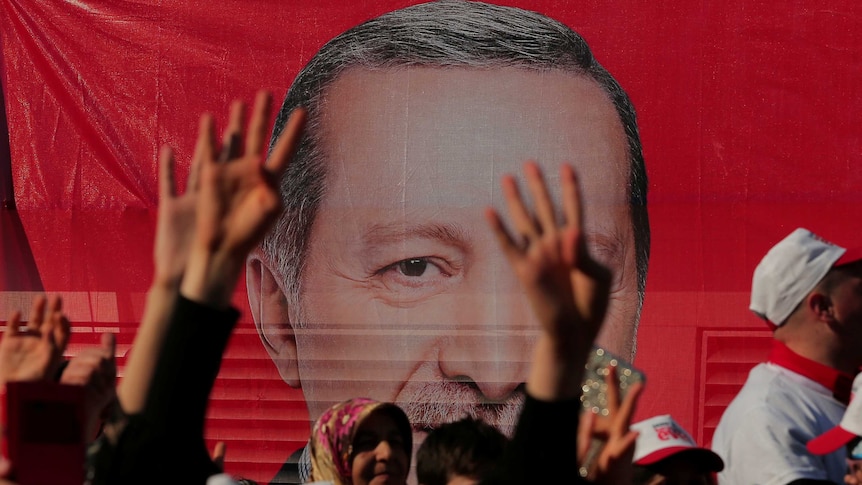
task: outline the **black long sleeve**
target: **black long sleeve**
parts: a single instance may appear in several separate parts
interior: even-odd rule
[[[502,468],[489,480],[483,481],[480,485],[522,485],[536,483],[580,484],[588,482],[579,476],[577,457],[577,434],[579,419],[580,401],[576,399],[564,401],[548,402],[535,399],[528,394],[518,422],[514,436],[506,450]]]
[[[221,365],[222,356],[239,316],[235,308],[219,311],[180,297],[176,304],[155,370],[144,410],[139,414],[129,416],[116,445],[112,446],[103,440],[93,460],[93,485],[127,485],[163,483],[192,484],[205,484],[208,477],[221,471],[213,462],[204,442],[204,425],[209,398]]]

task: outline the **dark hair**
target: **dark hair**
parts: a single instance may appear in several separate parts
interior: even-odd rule
[[[692,448],[674,453],[662,459],[647,465],[633,464],[633,485],[644,485],[650,482],[655,476],[660,474],[666,476],[671,475],[673,470],[677,468],[682,464],[693,465],[696,471],[709,483],[715,483],[715,474],[724,469],[724,462],[717,454],[710,450],[702,448]]]
[[[300,72],[289,89],[276,120],[270,144],[271,149],[280,135],[291,112],[300,105],[309,111],[306,131],[297,153],[282,179],[281,190],[285,210],[262,244],[263,253],[282,280],[289,303],[296,304],[302,292],[301,281],[311,227],[326,190],[325,180],[327,169],[321,148],[320,111],[327,87],[344,71],[353,68],[376,70],[418,66],[428,67],[488,69],[510,67],[538,71],[565,71],[591,79],[605,92],[617,111],[627,139],[630,163],[628,192],[635,242],[639,304],[638,311],[642,305],[650,248],[650,231],[647,210],[647,178],[634,108],[627,94],[612,76],[596,61],[585,39],[565,25],[537,12],[473,1],[441,0],[411,6],[390,12],[351,28],[325,44]]]
[[[632,464],[632,485],[645,485],[649,483],[658,473],[658,471],[649,467],[635,464]]]
[[[462,476],[480,480],[489,477],[497,468],[504,454],[509,439],[498,429],[482,420],[470,417],[466,417],[456,421],[441,425],[430,432],[417,451],[417,478],[420,485],[446,485],[453,476]]]
[[[856,436],[849,441],[845,446],[846,456],[851,459],[859,459],[857,458],[853,458],[852,454],[853,454],[855,448],[859,445],[862,440],[862,437]]]

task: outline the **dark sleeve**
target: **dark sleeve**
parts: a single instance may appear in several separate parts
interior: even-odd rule
[[[232,308],[222,311],[199,304],[180,296],[175,307],[155,370],[152,383],[143,412],[150,421],[165,421],[167,426],[181,427],[189,434],[202,439],[206,412],[211,392],[221,365],[222,357],[239,316],[239,312]]]
[[[579,476],[577,461],[577,435],[580,405],[580,400],[547,402],[536,399],[527,394],[524,406],[518,421],[514,436],[506,451],[502,469],[490,481],[483,481],[481,485],[510,485],[532,483],[588,483]]]
[[[788,485],[838,485],[831,481],[826,480],[806,479],[798,479],[789,483]]]
[[[269,485],[299,485],[303,483],[300,477],[299,466],[300,468],[300,459],[303,453],[304,447],[301,447],[293,453],[290,456],[282,466],[273,479],[269,483]]]
[[[170,476],[170,483],[204,483],[208,477],[221,471],[213,462],[204,442],[204,425],[209,397],[221,364],[222,356],[240,314],[234,309],[219,311],[180,297],[175,306],[158,360],[144,410],[139,414],[129,416],[116,444],[112,446],[103,441],[93,457],[93,484],[122,484],[127,485],[160,483]]]

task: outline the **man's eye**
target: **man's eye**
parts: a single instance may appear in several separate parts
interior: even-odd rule
[[[426,296],[435,291],[442,289],[444,285],[454,282],[451,278],[458,274],[459,268],[454,266],[448,261],[442,258],[434,256],[413,256],[395,261],[375,271],[373,276],[385,289],[401,298],[418,298],[424,295]]]
[[[410,258],[396,263],[396,266],[399,272],[405,276],[416,277],[422,276],[425,272],[429,263],[425,258]]]

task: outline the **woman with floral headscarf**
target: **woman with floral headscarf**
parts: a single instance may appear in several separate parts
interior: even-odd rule
[[[318,418],[312,431],[310,452],[311,456],[311,481],[329,481],[336,485],[405,485],[410,467],[412,448],[412,430],[406,414],[395,404],[376,401],[368,398],[354,398],[332,406]]]

